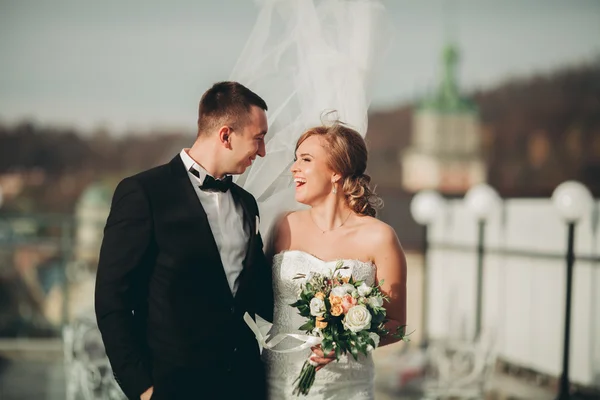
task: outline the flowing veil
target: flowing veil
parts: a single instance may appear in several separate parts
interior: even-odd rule
[[[324,112],[332,110],[337,111],[337,118],[355,129],[364,137],[367,129],[367,112],[370,101],[368,90],[373,68],[378,63],[388,43],[389,27],[385,18],[385,9],[379,0],[259,0],[260,11],[256,23],[230,78],[245,85],[265,99],[269,107],[268,115],[269,131],[266,140],[267,157],[257,159],[246,173],[236,178],[236,182],[254,195],[258,202],[261,214],[261,232],[267,233],[275,217],[283,211],[300,209],[301,205],[295,201],[292,178],[289,169],[293,161],[296,141],[306,129],[322,123],[321,118]]]

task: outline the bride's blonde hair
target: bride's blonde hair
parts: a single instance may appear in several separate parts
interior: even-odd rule
[[[319,126],[308,129],[299,139],[296,145],[296,150],[307,139],[312,136],[322,137],[328,156],[328,164],[331,169],[342,175],[342,189],[349,207],[356,213],[361,215],[376,216],[377,209],[381,207],[383,203],[370,186],[371,177],[365,173],[367,165],[368,153],[365,142],[361,135],[353,129],[336,120],[332,124]]]

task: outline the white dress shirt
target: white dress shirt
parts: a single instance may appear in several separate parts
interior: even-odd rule
[[[244,213],[240,204],[236,204],[230,190],[224,193],[219,191],[204,191],[200,189],[206,175],[208,175],[207,171],[190,157],[186,149],[182,149],[180,156],[187,171],[191,183],[207,216],[210,227],[218,248],[225,273],[231,291],[234,296],[238,288],[238,279],[243,267],[243,261],[246,255],[249,235],[244,228]],[[190,172],[192,168],[199,172],[199,178]]]

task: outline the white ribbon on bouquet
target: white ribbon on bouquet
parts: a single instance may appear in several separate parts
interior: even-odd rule
[[[262,354],[263,348],[280,353],[289,353],[301,351],[322,343],[322,337],[309,335],[287,333],[278,334],[271,339],[268,332],[271,330],[273,324],[265,320],[256,313],[256,321],[246,312],[243,317],[244,320],[248,326],[254,333],[258,343],[260,354]],[[276,346],[283,341],[286,337],[290,337],[300,341],[302,343],[292,348],[280,350],[275,349]]]

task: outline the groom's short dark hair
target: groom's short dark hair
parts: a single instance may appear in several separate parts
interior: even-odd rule
[[[228,125],[234,130],[243,128],[247,122],[250,114],[251,106],[256,106],[266,111],[268,110],[266,102],[259,96],[248,88],[237,82],[226,81],[216,83],[204,93],[199,103],[198,126],[198,135],[206,133],[218,126]]]

